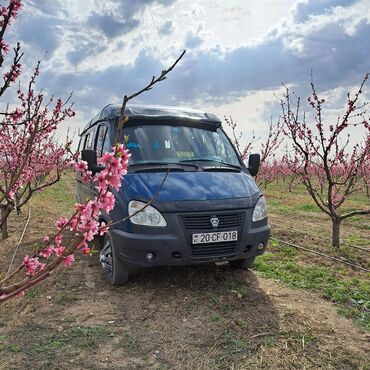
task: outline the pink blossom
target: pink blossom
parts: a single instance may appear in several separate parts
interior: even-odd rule
[[[49,246],[49,247],[45,249],[40,253],[44,258],[49,259],[52,254],[55,250],[54,246],[50,245],[52,246]]]
[[[83,171],[88,169],[88,163],[85,161],[81,161],[77,162],[74,166],[75,170],[78,171]]]
[[[87,245],[81,249],[81,252],[84,254],[91,254],[91,250]]]
[[[103,156],[98,159],[98,163],[103,165],[109,163],[114,156],[114,153],[112,152],[106,152],[108,153],[104,153]]]
[[[38,257],[30,257],[27,255],[26,255],[23,260],[23,265],[25,266],[27,275],[32,275],[45,268],[45,264],[44,263],[40,263]]]
[[[61,217],[57,220],[56,225],[56,227],[60,230],[68,223],[68,219],[65,217]]]
[[[9,51],[9,44],[4,41],[5,40],[0,40],[0,48],[6,55]]]
[[[63,246],[61,246],[57,248],[54,248],[55,254],[59,257],[62,255],[65,250],[65,247]]]
[[[67,267],[71,266],[72,264],[75,260],[74,254],[73,253],[69,255],[64,258],[63,263],[64,266]]]
[[[63,238],[63,235],[61,234],[57,235],[55,238],[55,242],[58,247],[60,246]]]
[[[100,199],[102,206],[102,207],[106,212],[110,212],[114,207],[115,203],[115,199],[113,194],[110,192],[106,192],[106,193],[101,195]]]
[[[11,117],[14,122],[16,122],[22,118],[24,114],[24,112],[23,112],[17,107],[15,111],[12,114],[11,112]]]

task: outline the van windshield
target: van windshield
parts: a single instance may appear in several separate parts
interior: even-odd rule
[[[184,126],[158,125],[141,125],[135,126],[125,127],[123,131],[125,137],[127,150],[128,148],[132,155],[130,161],[130,165],[135,165],[155,162],[159,164],[178,163],[189,163],[194,162],[203,167],[207,161],[207,166],[221,164],[241,167],[240,163],[234,149],[222,129],[218,129],[214,131],[199,128]]]

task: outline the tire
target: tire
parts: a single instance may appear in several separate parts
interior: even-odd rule
[[[246,270],[251,267],[254,262],[256,257],[249,257],[251,258],[241,259],[242,260],[229,261],[231,268],[241,270]]]
[[[100,262],[106,275],[107,279],[111,285],[123,285],[127,283],[129,278],[130,266],[120,260],[117,249],[114,245],[111,237],[108,231],[105,237],[104,242],[102,249],[100,253]]]

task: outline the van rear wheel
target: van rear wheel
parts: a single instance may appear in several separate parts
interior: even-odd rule
[[[109,231],[105,236],[104,241],[100,255],[100,262],[110,284],[115,285],[123,285],[127,283],[129,276],[130,266],[119,259],[119,255],[117,249],[114,245],[111,237]]]
[[[255,257],[251,257],[247,258],[233,261],[229,261],[231,268],[241,270],[245,270],[251,267],[255,260]]]

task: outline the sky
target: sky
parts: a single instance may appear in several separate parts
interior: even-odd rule
[[[21,41],[24,54],[23,63],[29,71],[39,59],[43,58],[38,86],[49,94],[66,98],[72,90],[76,117],[63,124],[59,134],[63,138],[68,127],[75,133],[106,104],[121,102],[124,95],[133,93],[147,84],[152,77],[171,65],[185,48],[187,53],[166,80],[132,102],[139,104],[185,106],[213,113],[221,117],[231,115],[248,138],[253,131],[257,137],[265,137],[269,120],[277,121],[280,113],[279,98],[284,83],[304,98],[308,97],[311,72],[318,91],[329,100],[327,107],[332,114],[344,106],[346,93],[360,84],[366,72],[370,72],[370,0],[351,1],[347,0],[231,0],[227,1],[193,0],[25,0],[23,9],[7,36],[7,42]]]

